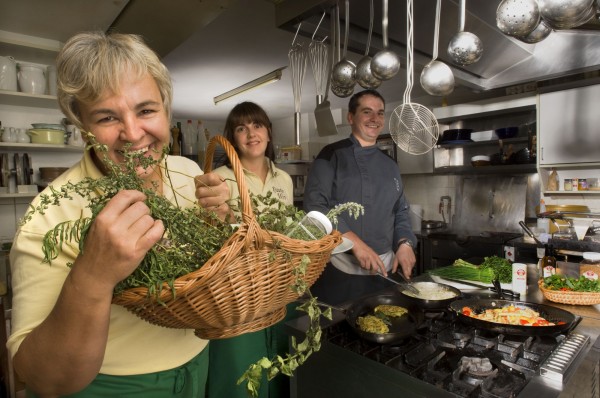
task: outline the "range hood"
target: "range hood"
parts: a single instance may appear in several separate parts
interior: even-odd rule
[[[457,84],[478,92],[534,83],[533,87],[547,86],[596,76],[600,65],[600,24],[597,17],[578,29],[554,31],[544,40],[536,44],[527,44],[503,34],[496,26],[496,10],[500,1],[480,0],[467,1],[465,31],[472,32],[480,38],[484,47],[483,55],[479,61],[466,67],[454,66],[445,52],[451,38],[457,33],[459,24],[459,0],[444,0],[442,6],[438,59],[442,60],[452,68]],[[299,34],[310,39],[318,28],[314,38],[332,37],[330,17],[333,8],[338,2],[334,0],[281,0],[276,6],[276,23],[279,28],[294,32],[300,27]],[[433,47],[436,0],[420,0],[414,2],[414,55],[415,73],[419,73],[423,66],[431,60]],[[365,51],[369,27],[370,1],[350,1],[350,31],[347,50],[361,56]],[[406,1],[389,1],[389,23],[388,32],[389,48],[400,56],[405,67],[406,49]],[[382,48],[381,21],[382,8],[381,0],[374,0],[375,12],[370,52],[371,57]],[[345,22],[344,7],[339,6],[343,27]],[[327,14],[319,26],[323,13]]]

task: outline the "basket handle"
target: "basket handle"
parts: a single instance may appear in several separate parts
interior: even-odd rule
[[[243,169],[235,149],[225,137],[221,136],[215,136],[210,139],[207,149],[204,167],[204,172],[208,173],[212,171],[212,163],[216,145],[219,144],[223,147],[231,163],[235,176],[240,196],[242,215],[242,219],[245,224],[247,224],[256,218],[252,209],[250,196],[246,184]]]

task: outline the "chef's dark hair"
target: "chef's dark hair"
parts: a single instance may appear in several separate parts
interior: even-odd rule
[[[273,143],[272,130],[272,124],[264,109],[258,105],[252,102],[243,102],[236,105],[230,112],[226,120],[224,131],[224,135],[234,147],[237,153],[239,153],[239,149],[235,145],[235,141],[234,137],[236,127],[250,123],[256,123],[266,127],[268,132],[269,141],[266,148],[265,156],[274,162],[275,154]],[[222,159],[224,160],[223,164],[230,166],[229,160]]]
[[[385,107],[385,100],[381,94],[377,91],[372,89],[366,89],[355,94],[351,97],[349,101],[348,108],[349,113],[354,114],[358,107],[360,98],[366,95],[370,95],[380,99]]]

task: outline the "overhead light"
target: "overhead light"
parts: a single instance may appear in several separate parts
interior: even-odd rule
[[[288,67],[286,66],[277,69],[267,74],[231,90],[219,95],[214,97],[214,101],[215,105],[222,101],[230,98],[234,96],[248,91],[270,83],[272,83],[280,80],[282,76],[282,70]]]

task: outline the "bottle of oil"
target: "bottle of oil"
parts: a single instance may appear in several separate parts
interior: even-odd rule
[[[550,277],[556,273],[556,259],[554,255],[553,245],[545,245],[545,254],[541,261],[541,265],[542,275],[543,278]]]

